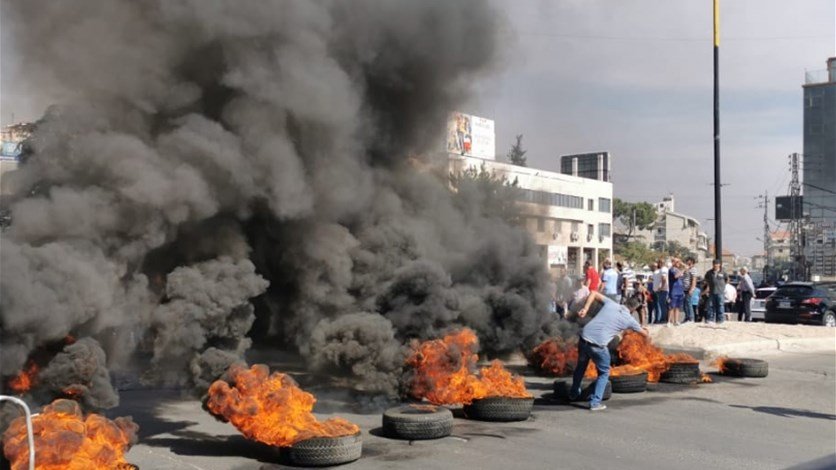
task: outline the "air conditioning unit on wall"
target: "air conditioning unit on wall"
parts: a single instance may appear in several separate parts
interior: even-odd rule
[[[577,242],[579,239],[579,233],[576,231],[575,231],[571,233],[570,240],[573,242]]]

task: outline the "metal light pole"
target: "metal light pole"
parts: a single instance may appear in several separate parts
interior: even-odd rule
[[[721,205],[720,148],[719,96],[719,39],[720,35],[719,26],[719,0],[713,0],[713,55],[714,73],[713,75],[714,85],[714,197],[715,241],[715,259],[722,260],[722,228]]]

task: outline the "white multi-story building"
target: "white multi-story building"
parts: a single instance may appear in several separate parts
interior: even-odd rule
[[[590,260],[596,267],[612,255],[612,202],[613,186],[611,182],[586,178],[533,168],[523,167],[488,159],[457,155],[450,155],[449,168],[454,175],[472,167],[478,169],[483,165],[489,171],[510,181],[517,181],[520,197],[518,204],[526,229],[540,248],[544,262],[553,273],[560,268],[565,268],[570,275],[581,275],[584,261]]]
[[[668,242],[675,242],[696,254],[698,264],[702,263],[709,255],[708,237],[706,233],[702,231],[700,222],[695,218],[675,211],[675,200],[674,195],[670,194],[661,201],[653,204],[657,211],[657,220],[649,230],[636,230],[633,235],[634,239],[642,241],[652,248],[663,248]]]

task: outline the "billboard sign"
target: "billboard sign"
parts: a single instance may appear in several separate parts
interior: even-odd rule
[[[781,221],[785,221],[797,219],[801,219],[803,216],[802,206],[803,208],[803,197],[799,196],[795,197],[795,204],[793,209],[793,196],[780,196],[775,198],[775,219]]]
[[[548,245],[547,252],[547,257],[549,266],[562,265],[566,265],[568,258],[568,246]]]
[[[458,112],[454,112],[448,117],[446,146],[449,153],[486,159],[495,159],[495,124],[493,120]]]

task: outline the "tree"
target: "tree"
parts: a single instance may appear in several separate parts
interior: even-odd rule
[[[629,228],[626,237],[629,241],[635,229],[644,230],[651,229],[657,219],[657,212],[653,205],[647,202],[641,202],[633,203],[614,198],[614,206],[613,217],[618,219]]]
[[[676,257],[684,260],[690,256],[697,260],[697,255],[691,251],[688,247],[684,246],[676,241],[669,241],[664,245],[663,250],[664,254],[672,257]]]
[[[527,166],[526,162],[527,160],[525,154],[528,152],[522,148],[522,143],[523,135],[516,135],[516,142],[511,148],[507,154],[507,158],[509,162],[515,165],[522,166]]]
[[[501,219],[510,225],[518,225],[522,223],[522,218],[517,204],[520,194],[517,178],[510,182],[507,177],[498,175],[493,171],[489,171],[483,162],[480,168],[470,167],[458,173],[451,173],[449,177],[451,186],[455,194],[454,201],[464,214],[469,215],[477,214],[484,217]]]
[[[649,248],[644,243],[632,241],[627,242],[613,247],[614,249],[615,255],[622,257],[633,265],[638,266],[648,265],[658,259],[660,253]]]

